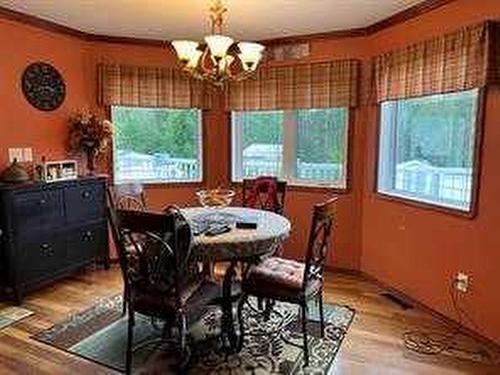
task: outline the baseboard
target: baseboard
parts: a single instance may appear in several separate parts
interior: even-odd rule
[[[453,329],[459,328],[463,333],[473,338],[479,342],[488,346],[500,352],[500,344],[466,326],[460,324],[455,320],[449,317],[416,299],[395,288],[380,280],[371,274],[361,271],[356,271],[360,276],[371,282],[372,282],[381,288],[395,295],[401,299],[428,313],[446,325]]]
[[[352,276],[363,276],[363,274],[361,271],[354,269],[339,267],[326,265],[325,267],[325,271],[333,273],[335,273]]]

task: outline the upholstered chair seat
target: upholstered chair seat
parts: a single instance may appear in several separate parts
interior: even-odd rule
[[[307,285],[307,289],[303,289],[304,284],[305,264],[297,261],[276,257],[271,257],[264,260],[257,265],[251,267],[243,281],[243,289],[250,294],[259,297],[293,301],[305,297],[304,294],[316,294],[321,287],[321,283],[319,279],[315,280]]]

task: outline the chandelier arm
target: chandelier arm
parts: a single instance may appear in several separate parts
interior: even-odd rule
[[[207,74],[211,74],[212,72],[212,68],[211,70],[208,66],[207,68],[206,62],[207,58],[210,58],[211,60],[211,56],[209,56],[209,50],[208,46],[204,48],[203,54],[200,63],[200,69],[202,74],[206,75]]]
[[[249,78],[250,77],[254,74],[254,72],[244,71],[243,71],[238,74],[234,76],[234,80],[238,82]]]
[[[234,58],[227,64],[226,69],[226,74],[229,79],[234,79],[235,75],[231,70],[231,66],[233,65],[236,58]]]

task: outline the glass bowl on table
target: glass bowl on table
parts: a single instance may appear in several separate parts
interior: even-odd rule
[[[196,226],[195,233],[203,233],[215,228],[221,229],[221,227],[225,227],[232,228],[237,218],[232,213],[224,212],[224,208],[228,207],[231,203],[236,194],[234,190],[218,188],[217,189],[201,190],[196,192],[200,205],[208,210],[194,218],[195,228]]]
[[[206,208],[217,209],[221,209],[226,207],[230,205],[235,195],[235,191],[228,189],[221,189],[220,188],[216,189],[202,190],[195,192],[201,205]]]

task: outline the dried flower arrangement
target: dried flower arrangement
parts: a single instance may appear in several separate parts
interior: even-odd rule
[[[91,175],[95,170],[95,160],[97,156],[105,151],[111,139],[112,133],[112,122],[102,118],[95,114],[88,111],[83,111],[77,113],[70,118],[69,145],[70,150],[75,153],[84,152],[87,158],[87,167]]]

